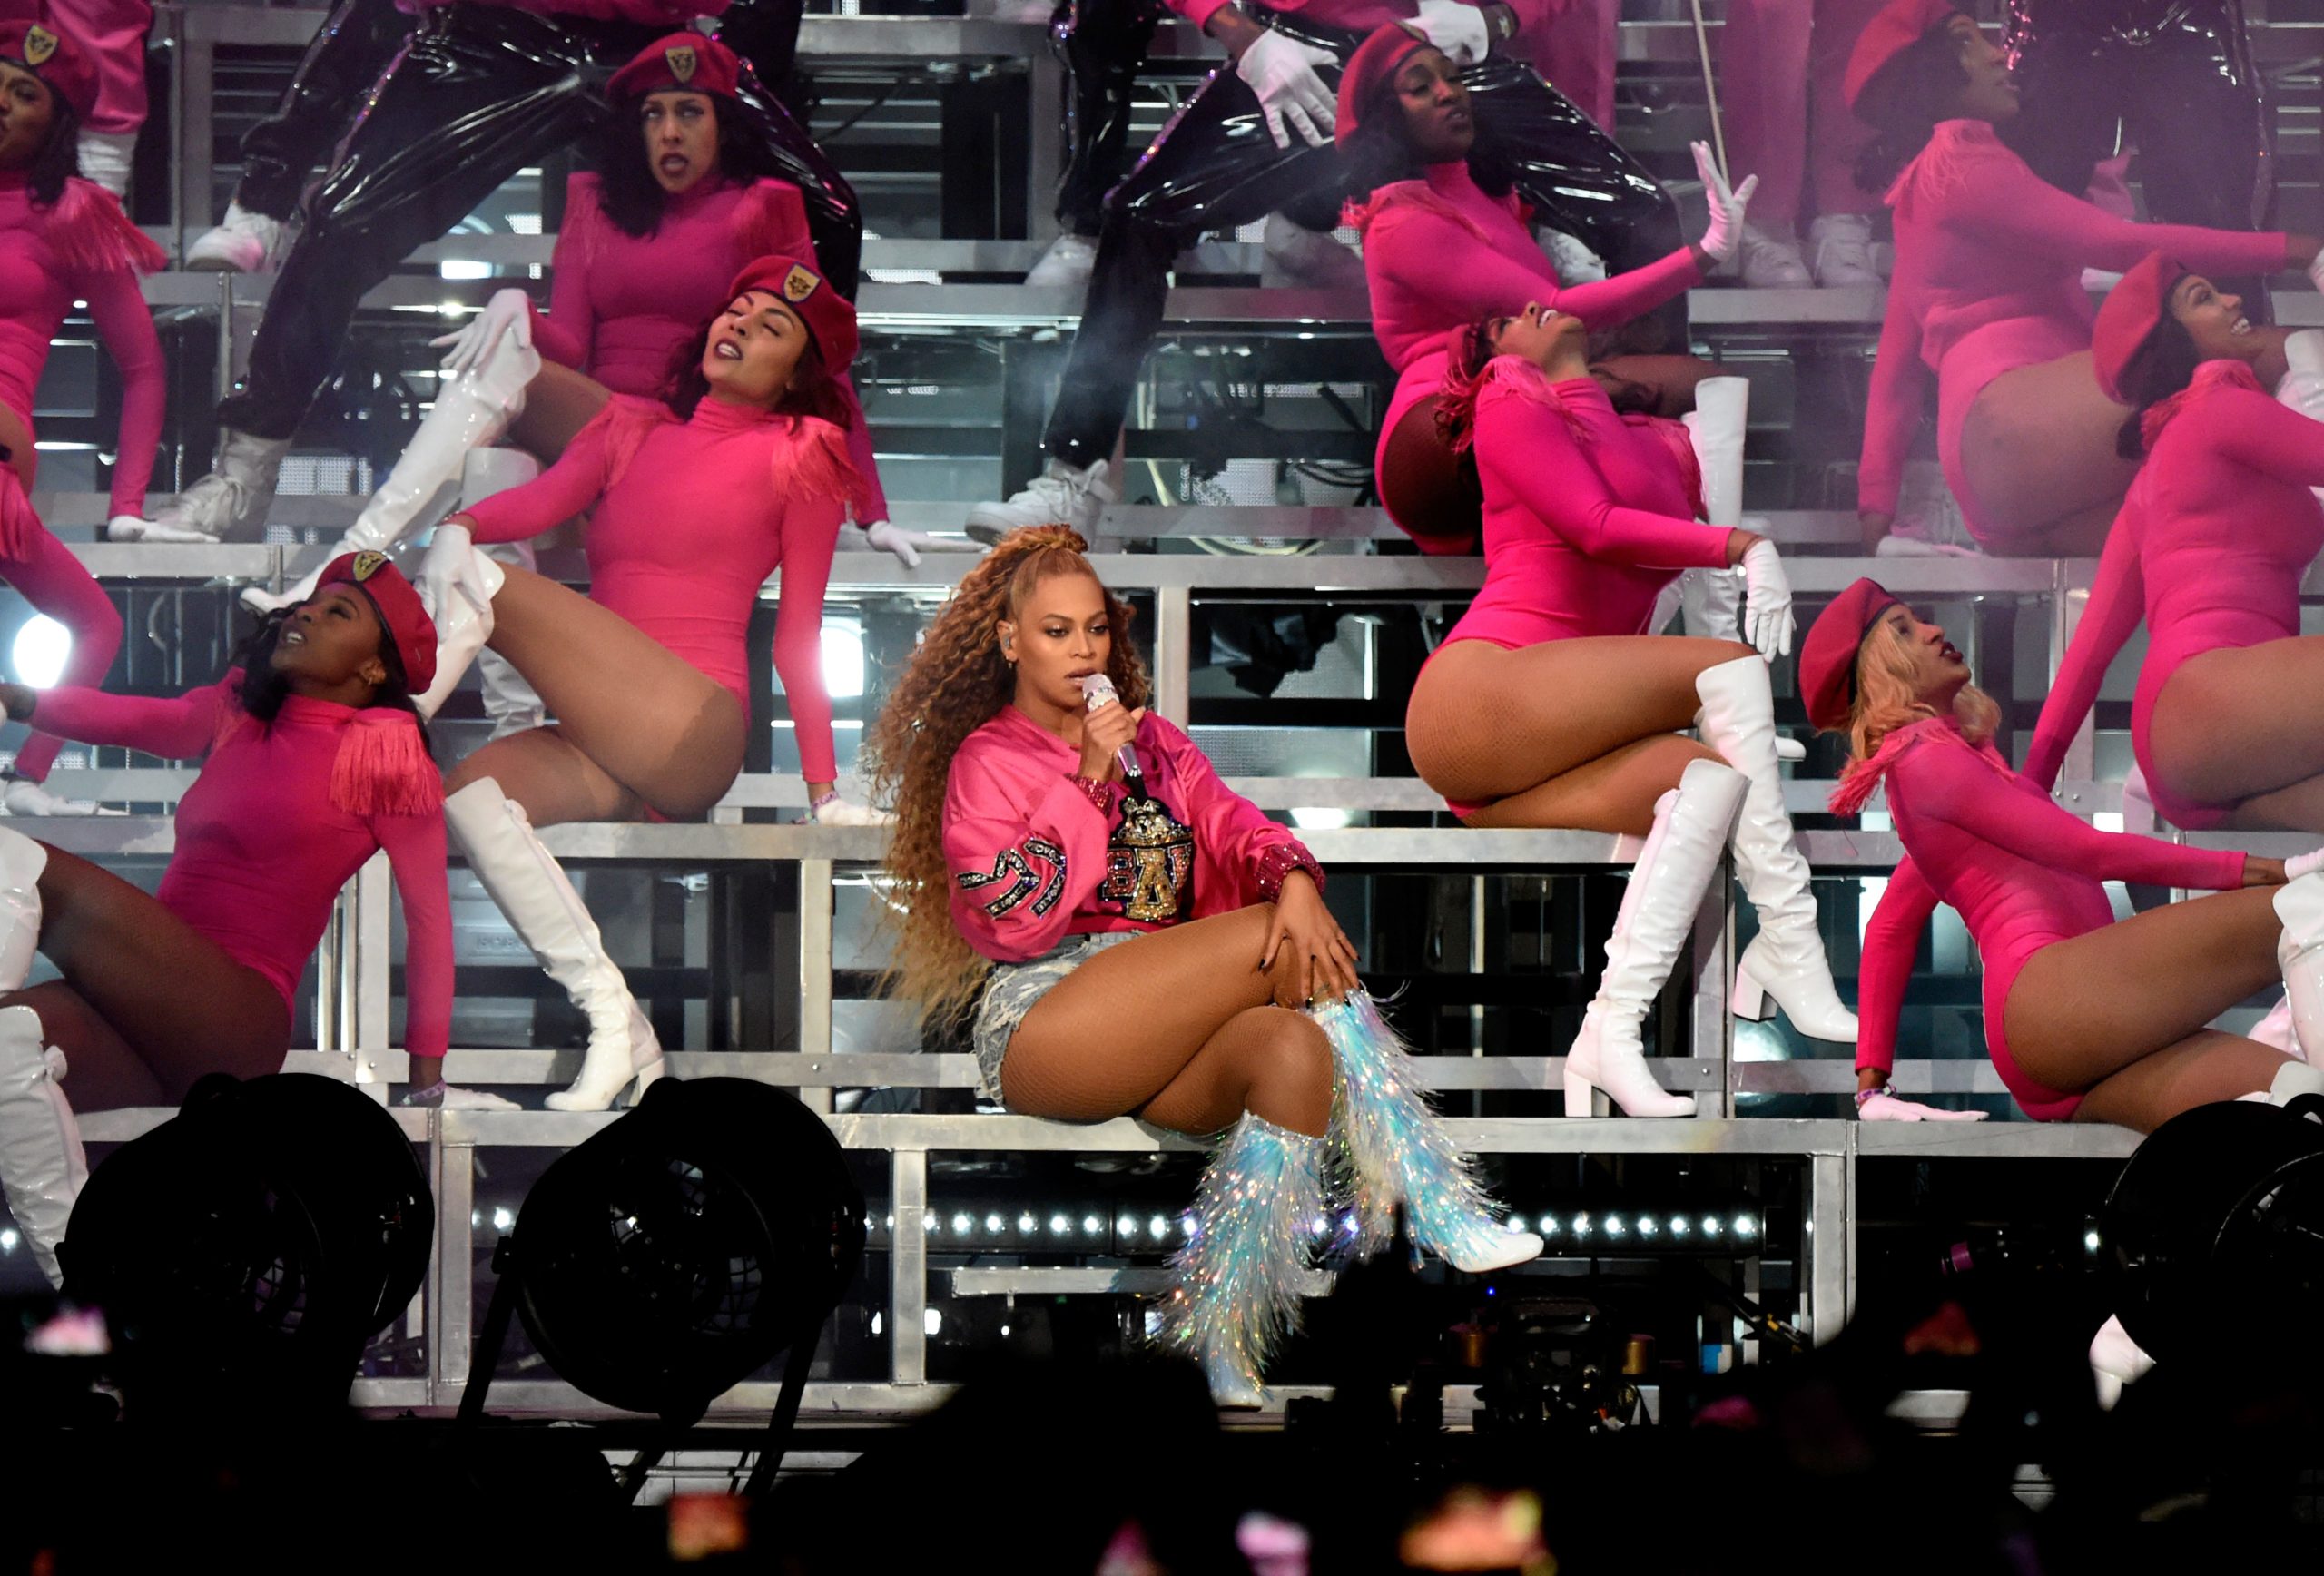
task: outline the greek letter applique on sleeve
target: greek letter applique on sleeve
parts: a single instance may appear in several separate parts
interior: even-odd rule
[[[995,888],[1002,889],[978,900],[989,915],[997,920],[1007,916],[1038,891],[1031,906],[1035,917],[1045,917],[1058,903],[1065,888],[1066,857],[1061,848],[1044,839],[1029,836],[1020,846],[1005,848],[995,857],[990,875],[970,872],[957,872],[956,879],[964,891],[977,895]],[[1032,869],[1031,860],[1044,861],[1049,869],[1046,882]]]

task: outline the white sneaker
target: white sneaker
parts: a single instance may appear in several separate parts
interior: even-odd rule
[[[896,818],[891,813],[839,797],[811,808],[812,819],[816,825],[847,827],[885,826],[893,824]]]
[[[1098,242],[1094,238],[1068,233],[1057,238],[1024,278],[1024,285],[1033,288],[1085,289],[1094,268]]]
[[[1795,235],[1767,231],[1746,222],[1738,253],[1738,271],[1744,285],[1756,289],[1807,289],[1816,282],[1802,257],[1798,242]]]
[[[1608,278],[1608,270],[1604,261],[1578,238],[1567,232],[1543,228],[1536,231],[1536,239],[1551,262],[1561,284],[1566,286]]]
[[[440,1081],[429,1088],[408,1091],[397,1103],[402,1107],[417,1108],[436,1108],[448,1110],[476,1110],[515,1111],[522,1108],[517,1103],[487,1091],[471,1089]]]
[[[237,202],[231,202],[226,214],[220,223],[187,246],[183,265],[192,271],[254,272],[265,268],[281,247],[284,231],[282,221],[244,209]]]
[[[42,783],[23,778],[8,778],[0,795],[0,808],[11,817],[89,817],[104,813],[94,802],[66,799],[50,793]]]
[[[1066,524],[1087,537],[1094,531],[1104,507],[1118,496],[1109,478],[1110,466],[1107,460],[1095,460],[1087,468],[1076,468],[1052,456],[1047,460],[1043,474],[1005,502],[977,504],[968,513],[965,529],[970,537],[990,546],[1015,529],[1051,524]]]
[[[1872,228],[1868,218],[1855,213],[1821,216],[1812,222],[1807,243],[1817,286],[1831,289],[1877,287],[1882,281],[1871,256]]]
[[[183,492],[174,505],[162,511],[156,525],[168,529],[196,532],[211,539],[257,540],[261,535],[276,487],[281,462],[290,448],[290,440],[264,438],[228,428],[223,429],[215,469]]]
[[[179,524],[168,524],[137,516],[123,515],[111,517],[106,525],[106,537],[111,541],[126,543],[142,542],[202,544],[214,543],[217,538],[202,532]]]
[[[1262,286],[1357,291],[1367,289],[1361,258],[1330,233],[1310,231],[1278,213],[1268,215],[1263,233]]]

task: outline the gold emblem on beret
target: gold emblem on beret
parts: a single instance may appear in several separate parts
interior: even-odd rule
[[[699,57],[696,48],[690,45],[674,45],[665,51],[665,62],[677,83],[681,84],[689,84],[698,68]]]
[[[350,570],[353,580],[359,584],[366,581],[389,561],[386,554],[373,550],[360,551],[356,555]]]
[[[818,289],[822,281],[817,275],[803,266],[794,264],[784,279],[782,290],[784,300],[794,305],[803,301]]]
[[[56,52],[61,41],[57,35],[39,25],[34,25],[28,29],[24,44],[25,63],[35,69],[43,64]]]

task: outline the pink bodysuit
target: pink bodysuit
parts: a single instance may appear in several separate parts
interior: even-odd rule
[[[2151,251],[2162,251],[2195,271],[2265,275],[2284,266],[2285,236],[2125,222],[2049,185],[2002,143],[1987,122],[1945,121],[1886,194],[1895,216],[1896,261],[1871,382],[1859,473],[1859,510],[1894,514],[1905,463],[1924,413],[1923,368],[1938,379],[1938,448],[1945,477],[1973,533],[1989,547],[2007,547],[2007,537],[1996,537],[1962,466],[1962,436],[1972,405],[1989,383],[2004,373],[2090,350],[2093,312],[2079,276],[2086,266],[2125,271]]]
[[[110,505],[113,514],[142,514],[162,430],[166,371],[153,319],[139,290],[138,274],[162,267],[167,259],[127,221],[115,199],[92,182],[71,177],[55,205],[36,206],[22,173],[0,173],[0,399],[30,436],[37,387],[57,329],[76,300],[84,300],[123,379],[123,409]],[[111,599],[34,514],[15,467],[0,463],[0,574],[39,611],[64,625],[74,636],[63,682],[93,685],[103,682],[120,646],[123,624]],[[34,733],[16,755],[13,770],[34,782],[45,779],[61,743],[52,734]]]
[[[557,462],[533,482],[483,500],[468,511],[478,542],[525,540],[594,507],[585,542],[592,576],[590,596],[733,693],[749,715],[748,623],[761,587],[780,565],[783,572],[773,657],[791,706],[804,775],[812,783],[836,779],[831,707],[821,668],[822,607],[843,510],[856,481],[838,429],[813,418],[777,416],[705,397],[684,423],[657,402],[618,397],[576,436]]]
[[[2202,890],[2230,890],[2241,886],[2246,855],[2237,852],[2197,850],[2142,836],[2098,832],[2052,802],[2046,793],[2013,771],[1990,744],[1971,745],[1950,718],[1918,722],[1890,734],[1872,760],[1851,771],[1832,805],[1838,813],[1856,813],[1876,783],[1886,783],[1888,809],[1908,857],[1897,866],[1866,931],[1859,976],[1857,1067],[1893,1070],[1899,1011],[1922,930],[1940,901],[1958,911],[1975,941],[1982,968],[1984,1032],[1991,1058],[2020,1107],[2038,1121],[2071,1118],[2082,1097],[2044,1088],[2020,1070],[2006,1044],[2005,1010],[2011,987],[2028,959],[2049,944],[2096,931],[2114,920],[2102,881],[2114,880]]]
[[[1159,849],[1115,847],[1125,796],[1118,783],[1104,789],[1104,808],[1078,781],[1080,752],[1011,704],[964,739],[950,765],[942,819],[942,842],[953,880],[950,911],[960,932],[979,953],[1000,962],[1019,962],[1040,957],[1071,935],[1149,931],[1275,899],[1288,871],[1315,865],[1295,835],[1223,784],[1201,750],[1180,730],[1151,711],[1139,722],[1135,744],[1148,795],[1189,840]],[[1159,891],[1176,900],[1169,915],[1139,919],[1132,914]]]
[[[2324,547],[2324,508],[2311,489],[2324,484],[2324,425],[2283,407],[2261,391],[2241,362],[2206,363],[2179,409],[2162,427],[2105,544],[2089,602],[2043,710],[2027,758],[2025,777],[2049,790],[2114,656],[2144,617],[2151,637],[2133,697],[2133,748],[2158,810],[2175,825],[2198,830],[2218,825],[2234,806],[2196,803],[2174,793],[2151,755],[2150,731],[2156,703],[2181,664],[2205,652],[2291,638],[2300,635],[2299,587],[2307,568]]]
[[[1384,465],[1389,442],[1407,411],[1442,388],[1452,333],[1490,311],[1516,312],[1531,299],[1582,320],[1593,331],[1620,325],[1683,293],[1700,280],[1691,248],[1681,249],[1659,262],[1601,281],[1564,288],[1528,228],[1515,197],[1490,198],[1477,186],[1464,161],[1429,166],[1424,179],[1384,186],[1351,215],[1363,233],[1364,262],[1376,339],[1399,379],[1383,426],[1375,463]],[[1423,550],[1455,551],[1465,545],[1420,535]]]
[[[814,258],[803,198],[794,184],[769,178],[741,187],[714,174],[683,194],[667,199],[657,229],[645,237],[630,237],[603,213],[599,177],[584,172],[568,177],[566,212],[553,255],[550,311],[534,319],[536,342],[544,357],[584,372],[617,394],[657,398],[671,370],[671,360],[728,301],[727,288],[743,265],[763,255]],[[863,524],[888,517],[869,431],[851,379],[839,381],[852,420],[847,433],[848,454],[868,487]]]
[[[414,720],[406,713],[288,696],[272,724],[261,724],[240,709],[241,671],[173,699],[125,697],[73,685],[43,692],[36,713],[43,727],[90,744],[131,748],[170,759],[207,758],[175,816],[176,847],[156,896],[170,911],[272,985],[288,1007],[343,886],[376,851],[389,857],[407,925],[405,1049],[414,1057],[442,1056],[448,1042],[453,985],[453,955],[447,882],[447,842],[438,778],[426,771],[426,788],[436,807],[422,813],[363,812],[342,807],[360,799],[350,784],[350,763],[381,743],[426,759]]]

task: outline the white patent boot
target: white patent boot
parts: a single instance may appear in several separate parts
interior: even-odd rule
[[[156,524],[171,532],[190,533],[212,540],[260,538],[277,485],[281,463],[292,445],[290,438],[274,439],[223,428],[213,470],[181,494],[175,505],[160,512]],[[182,535],[164,539],[189,539]]]
[[[422,565],[422,589],[436,582],[448,585],[443,606],[429,608],[438,633],[438,664],[435,676],[427,692],[414,697],[415,708],[423,720],[432,719],[457,687],[494,632],[492,601],[507,579],[501,566],[475,547],[467,528],[449,523],[438,527]]]
[[[506,659],[488,648],[479,651],[477,660],[485,714],[492,724],[490,740],[544,726],[547,719],[543,701],[527,680]],[[465,509],[489,497],[528,484],[541,474],[539,461],[527,452],[512,448],[480,448],[468,454],[461,478],[460,507]],[[530,543],[518,541],[487,545],[476,550],[500,565],[533,570],[537,561]]]
[[[2324,1051],[2324,872],[2310,872],[2277,887],[2271,901],[2283,928],[2276,951],[2285,988],[2285,1000],[2299,1050],[2291,1052],[2315,1062]]]
[[[1683,419],[1699,463],[1708,524],[1732,529],[1741,525],[1745,450],[1749,398],[1749,381],[1742,377],[1724,376],[1701,380],[1695,389],[1696,408]]]
[[[598,928],[560,867],[535,833],[521,806],[507,799],[492,778],[478,779],[445,798],[446,826],[479,881],[541,966],[590,1019],[590,1037],[582,1071],[570,1088],[547,1097],[550,1109],[604,1110],[634,1084],[633,1099],[664,1071],[663,1051],[619,970],[606,952]]]
[[[55,1251],[88,1170],[74,1116],[58,1084],[66,1070],[63,1053],[44,1045],[44,1027],[33,1008],[17,1006],[0,1010],[0,1190],[39,1267],[54,1286],[63,1284]],[[43,905],[37,883],[48,859],[44,845],[0,827],[0,992],[22,987],[38,949]]]
[[[1653,827],[1630,874],[1612,933],[1605,944],[1606,962],[1600,987],[1564,1063],[1563,1084],[1568,1117],[1596,1115],[1599,1093],[1636,1118],[1691,1117],[1696,1100],[1661,1090],[1647,1067],[1642,1039],[1642,1022],[1689,936],[1748,787],[1742,773],[1713,761],[1689,763],[1678,787],[1658,800]]]
[[[1807,863],[1797,850],[1785,804],[1766,663],[1755,655],[1719,664],[1698,675],[1697,690],[1703,705],[1695,719],[1703,741],[1748,781],[1732,839],[1738,876],[1758,916],[1761,928],[1738,965],[1733,1000],[1736,1016],[1760,1021],[1770,1016],[1769,998],[1803,1034],[1816,1039],[1852,1044],[1857,1037],[1856,1019],[1839,1000],[1823,947]]]
[[[478,367],[440,385],[435,403],[387,476],[357,518],[327,554],[324,565],[344,554],[369,550],[385,552],[449,514],[456,500],[476,501],[464,482],[471,453],[491,448],[523,410],[527,389],[543,364],[537,351],[514,333],[504,334]],[[243,604],[261,613],[295,605],[312,596],[320,566],[278,595],[252,586],[242,593]],[[521,457],[530,468],[522,479],[538,475],[538,464],[527,455]],[[493,492],[520,483],[500,479]]]

